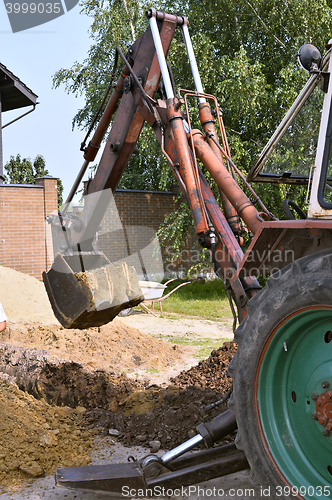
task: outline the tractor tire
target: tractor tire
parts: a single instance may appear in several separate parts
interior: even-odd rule
[[[261,497],[303,499],[332,498],[332,253],[329,249],[298,260],[270,277],[264,289],[252,298],[248,305],[248,315],[236,331],[235,338],[238,344],[238,352],[228,367],[233,380],[234,391],[229,404],[231,410],[235,412],[238,426],[237,446],[244,451],[251,468],[252,481],[261,485]]]

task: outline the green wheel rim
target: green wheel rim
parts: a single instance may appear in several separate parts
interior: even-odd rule
[[[330,394],[328,390],[332,388],[332,308],[322,306],[309,308],[298,312],[285,319],[271,334],[265,345],[258,364],[255,386],[255,403],[259,427],[266,450],[280,477],[280,491],[285,497],[290,485],[294,488],[289,493],[294,497],[309,499],[321,497],[332,498],[332,431],[330,437],[327,429],[332,422],[332,389]],[[331,414],[331,421],[320,423],[317,419],[317,404],[326,401],[324,411]]]

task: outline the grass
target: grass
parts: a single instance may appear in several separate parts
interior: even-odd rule
[[[229,327],[232,323],[233,318],[224,286],[220,279],[210,281],[196,280],[178,289],[161,303],[165,317],[171,318],[179,315],[187,317],[193,317],[202,320],[216,321],[224,323]],[[202,338],[196,339],[180,336],[158,335],[158,337],[175,344],[193,346],[197,348],[194,356],[200,360],[205,359],[210,355],[212,350],[217,349],[225,342],[230,340],[230,338]],[[177,279],[169,284],[163,295],[165,295],[182,283],[186,281]],[[155,301],[154,308],[155,311],[160,311],[159,303]],[[150,307],[149,303],[145,304]]]
[[[159,369],[155,368],[150,368],[146,370],[146,372],[151,374],[155,374],[159,373]]]
[[[191,283],[180,288],[162,302],[163,312],[167,315],[172,313],[195,317],[203,319],[218,321],[227,320],[227,322],[232,319],[232,315],[224,286],[221,280],[216,279],[210,281],[196,280]],[[177,279],[168,285],[163,295],[165,295],[185,281]],[[154,309],[160,312],[159,303],[155,301]]]
[[[212,350],[217,349],[223,345],[223,343],[232,340],[229,338],[212,339],[210,338],[200,339],[194,340],[186,338],[181,337],[167,336],[158,336],[174,344],[183,345],[194,346],[198,347],[197,351],[195,352],[194,357],[196,357],[200,360],[205,359],[210,355]]]

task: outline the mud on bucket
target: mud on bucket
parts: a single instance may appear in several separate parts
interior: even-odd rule
[[[84,257],[84,269],[82,273],[82,263],[80,255],[64,256],[57,254],[51,269],[43,274],[43,279],[54,314],[60,323],[66,328],[78,328],[82,329],[95,326],[100,326],[109,322],[123,309],[136,306],[145,299],[140,287],[135,268],[124,262],[111,263],[103,254],[93,254]]]

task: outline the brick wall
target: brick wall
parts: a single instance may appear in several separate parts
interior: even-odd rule
[[[151,243],[151,250],[153,246],[152,241],[157,231],[167,215],[175,211],[177,203],[177,194],[168,192],[157,192],[126,190],[117,190],[102,222],[102,228],[98,236],[98,248],[113,262],[133,254],[133,259],[138,259],[138,252],[147,248]],[[145,250],[140,257],[149,268],[152,273],[157,272],[165,259],[164,248],[158,262],[156,254]],[[169,272],[176,268],[170,264]],[[137,262],[131,262],[137,269]],[[156,279],[161,277],[156,276]]]
[[[45,223],[46,216],[57,211],[57,200],[56,179],[48,177],[36,179],[35,185],[14,185],[0,184],[0,264],[31,275],[40,280],[43,271],[49,269],[53,260],[53,250],[50,225]],[[175,211],[177,193],[122,190],[117,190],[102,223],[102,229],[99,233],[98,246],[110,260],[115,261],[125,257],[124,252],[128,255],[134,254],[148,246],[167,215]],[[159,267],[165,258],[164,251],[159,263]],[[169,269],[174,270],[176,266],[171,265]],[[149,261],[149,266],[153,268],[153,263]],[[155,261],[155,255],[151,260]]]
[[[45,216],[57,210],[57,180],[49,177],[37,178],[34,185],[14,185],[0,184],[0,264],[31,275],[40,280],[43,271],[48,269],[51,264],[51,250],[49,229],[45,223]]]
[[[119,213],[120,219],[124,225],[138,225],[152,227],[156,232],[166,216],[175,211],[176,205],[176,199],[177,195],[175,193],[165,192],[133,191],[129,190],[117,190],[114,197]]]

